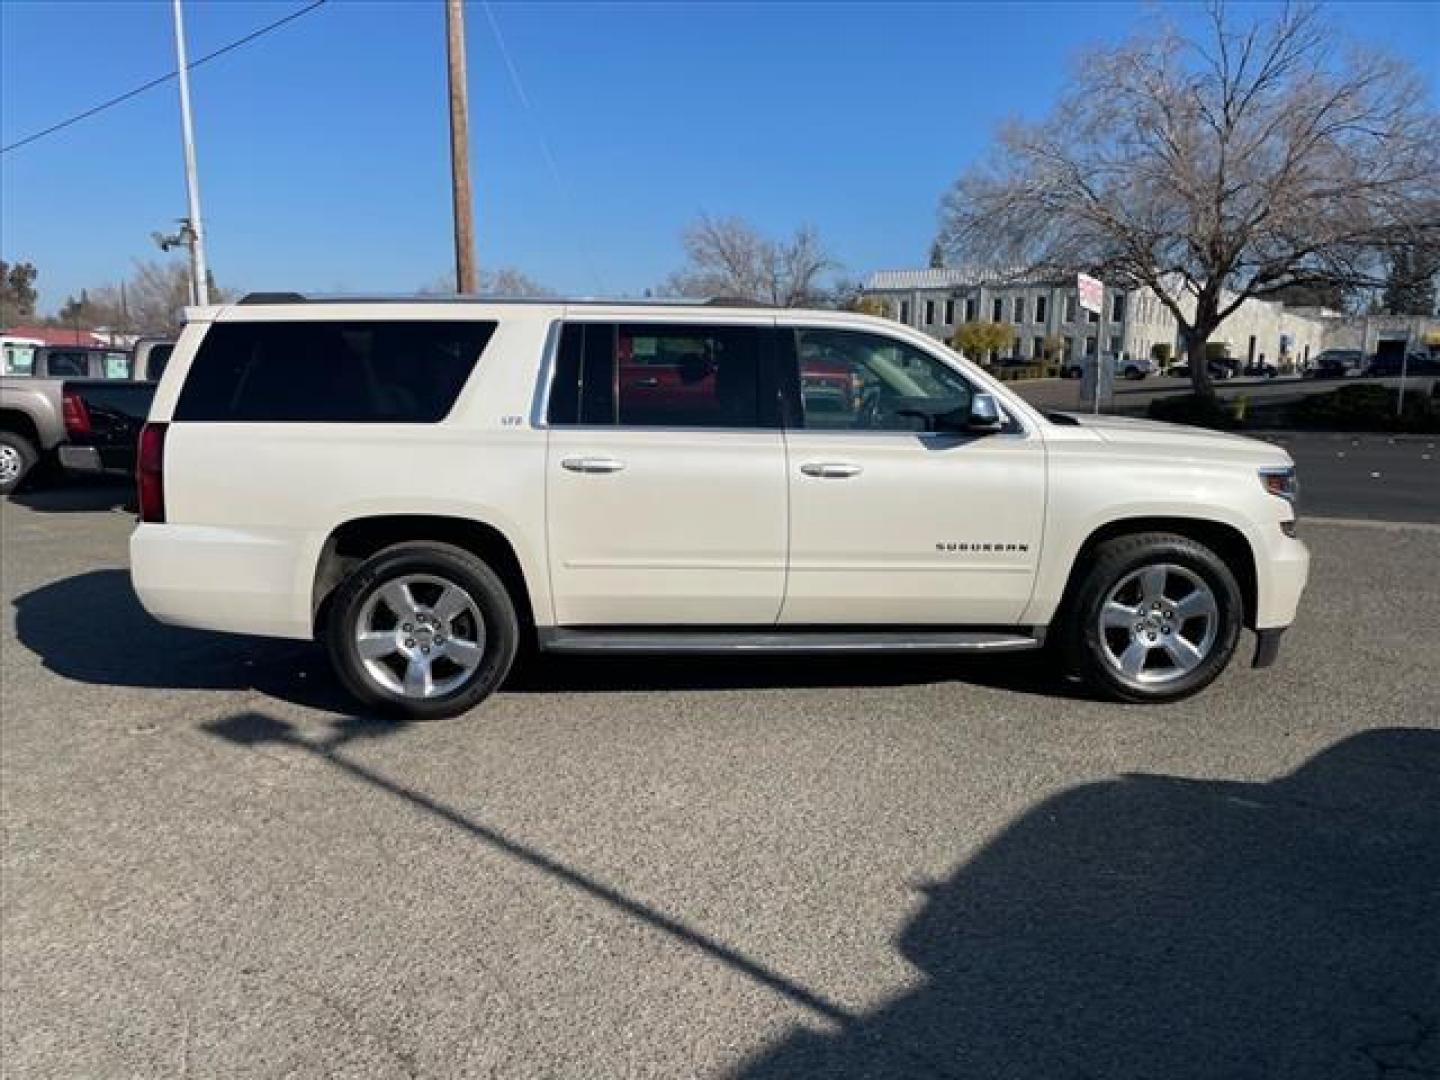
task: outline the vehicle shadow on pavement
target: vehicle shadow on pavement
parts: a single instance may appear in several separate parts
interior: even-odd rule
[[[87,683],[160,689],[257,690],[284,701],[343,714],[355,707],[335,680],[322,650],[313,643],[204,632],[163,625],[143,610],[123,569],[91,571],[42,586],[15,599],[17,638],[57,675]],[[934,682],[961,682],[1053,696],[1084,697],[1084,689],[1054,677],[1044,663],[1033,655],[985,657],[862,657],[632,658],[528,657],[505,683],[505,692],[573,692],[654,691],[910,685]]]
[[[312,643],[203,632],[168,626],[157,621],[141,607],[125,570],[97,570],[56,581],[18,597],[14,602],[16,635],[20,643],[40,658],[46,669],[68,679],[91,684],[170,690],[256,690],[286,702],[342,714],[355,708],[332,677],[322,652]]]
[[[814,1020],[736,1067],[745,1078],[1074,1077],[1139,1078],[1403,1078],[1440,1075],[1440,731],[1382,728],[1342,740],[1274,782],[1207,781],[1160,775],[1127,775],[1062,791],[1031,808],[945,881],[921,886],[926,902],[895,939],[897,948],[925,977],[914,989],[863,1014],[683,919],[630,896],[514,835],[436,800],[346,753],[347,745],[384,731],[364,722],[342,721],[318,738],[261,712],[244,712],[203,726],[206,732],[245,750],[276,745],[305,752],[496,851],[686,944],[804,1009]]]
[[[64,480],[37,488],[23,488],[10,496],[10,500],[29,509],[43,513],[97,512],[110,510],[134,513],[137,509],[134,482],[118,479],[98,478],[90,481]]]
[[[832,1032],[800,1029],[738,1070],[749,1080],[912,1076],[1174,1078],[1440,1077],[1440,731],[1373,730],[1331,746],[1289,775],[1268,783],[1193,780],[1135,774],[1071,789],[1035,806],[947,880],[928,887],[926,905],[898,936],[897,948],[925,977],[919,987]]]

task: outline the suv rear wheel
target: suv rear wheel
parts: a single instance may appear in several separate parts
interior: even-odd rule
[[[1215,552],[1194,540],[1174,534],[1148,533],[1115,538],[1099,546],[1069,608],[1068,624],[1063,629],[1072,663],[1091,685],[1113,698],[1133,702],[1161,702],[1177,700],[1198,692],[1220,675],[1236,650],[1243,617],[1243,600],[1233,572]]]
[[[409,543],[386,548],[365,562],[337,588],[325,636],[332,662],[345,688],[369,707],[415,719],[434,719],[460,714],[483,701],[504,679],[514,661],[520,633],[514,606],[502,581],[485,563],[464,550],[443,544]]]

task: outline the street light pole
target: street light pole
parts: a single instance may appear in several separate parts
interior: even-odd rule
[[[457,292],[473,294],[476,290],[471,188],[469,163],[468,114],[463,13],[462,0],[446,0],[447,59],[448,64],[449,112]]]
[[[191,267],[191,299],[195,305],[204,306],[208,304],[208,273],[204,249],[188,80],[188,69],[181,0],[173,0],[173,12],[188,204],[188,217],[181,231],[189,248]]]

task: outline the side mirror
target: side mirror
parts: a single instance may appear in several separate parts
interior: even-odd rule
[[[1004,425],[1004,419],[993,395],[981,392],[974,394],[965,423],[965,430],[974,433],[990,433],[1002,431]]]

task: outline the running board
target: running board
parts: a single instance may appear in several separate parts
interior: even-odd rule
[[[540,628],[537,635],[541,650],[557,653],[708,654],[826,654],[1011,652],[1039,649],[1044,643],[1044,628],[1028,628],[1028,634],[1009,629],[940,630],[914,629],[875,630],[777,629],[738,630],[687,628],[686,629],[647,628]]]

